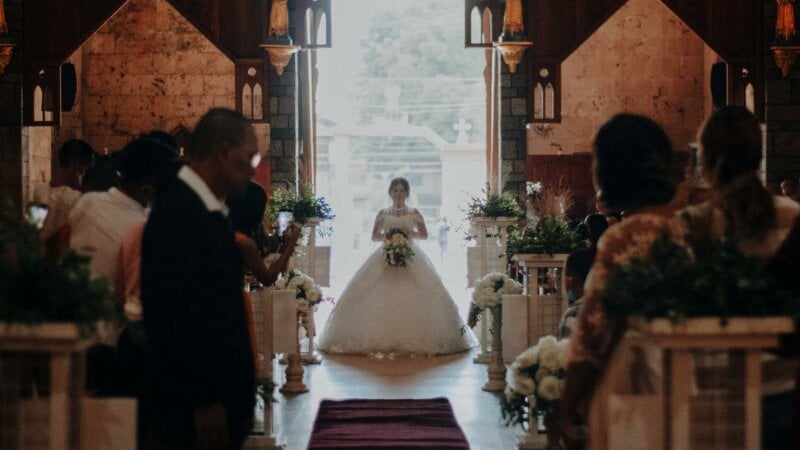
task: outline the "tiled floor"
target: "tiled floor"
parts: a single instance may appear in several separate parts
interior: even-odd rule
[[[427,358],[372,359],[367,357],[324,355],[321,365],[305,366],[305,383],[311,389],[308,393],[291,396],[276,395],[275,414],[276,434],[287,450],[297,450],[306,448],[321,399],[372,398],[422,398],[447,397],[453,406],[457,419],[473,449],[516,449],[516,436],[522,432],[519,427],[507,428],[501,423],[498,396],[480,390],[487,378],[486,365],[473,363],[472,359],[477,350],[459,354]],[[276,374],[276,380],[283,378],[281,373]],[[282,372],[286,366],[278,366]]]

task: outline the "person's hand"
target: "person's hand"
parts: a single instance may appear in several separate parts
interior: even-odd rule
[[[229,445],[229,438],[227,424],[226,413],[222,403],[216,403],[194,411],[195,437],[196,443],[199,449],[212,449],[227,448]]]
[[[287,246],[288,247],[294,248],[301,234],[300,228],[293,224],[291,224],[284,233],[284,239]]]

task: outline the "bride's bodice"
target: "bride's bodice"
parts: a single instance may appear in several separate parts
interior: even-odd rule
[[[413,231],[416,230],[415,214],[407,214],[399,216],[388,214],[384,212],[383,215],[382,231],[385,232],[393,228],[401,229],[410,239],[414,235]]]

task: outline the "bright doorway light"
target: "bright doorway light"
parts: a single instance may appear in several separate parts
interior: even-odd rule
[[[317,51],[317,194],[327,197],[337,215],[332,236],[323,240],[323,245],[332,245],[330,295],[336,297],[377,244],[369,239],[377,211],[391,204],[387,193],[389,180],[397,176],[405,176],[412,186],[408,205],[418,208],[425,218],[430,238],[420,244],[433,263],[465,317],[469,301],[466,289],[466,254],[461,209],[471,195],[477,195],[486,182],[486,91],[484,50],[464,48],[463,0],[420,0],[412,2],[397,2],[393,0],[336,0],[332,14],[333,48]],[[442,232],[442,238],[447,240],[446,251],[441,251],[439,229],[445,216],[451,229]]]

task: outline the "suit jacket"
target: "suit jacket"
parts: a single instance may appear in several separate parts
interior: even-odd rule
[[[197,194],[182,180],[178,179],[158,197],[145,228],[142,244],[141,297],[143,312],[143,323],[148,339],[147,371],[149,388],[143,400],[151,415],[169,433],[181,440],[194,438],[192,413],[199,408],[220,402],[225,406],[230,432],[236,433],[249,431],[255,400],[255,383],[252,351],[249,340],[243,298],[243,276],[242,261],[234,240],[234,234],[226,218],[219,212],[210,212]]]

